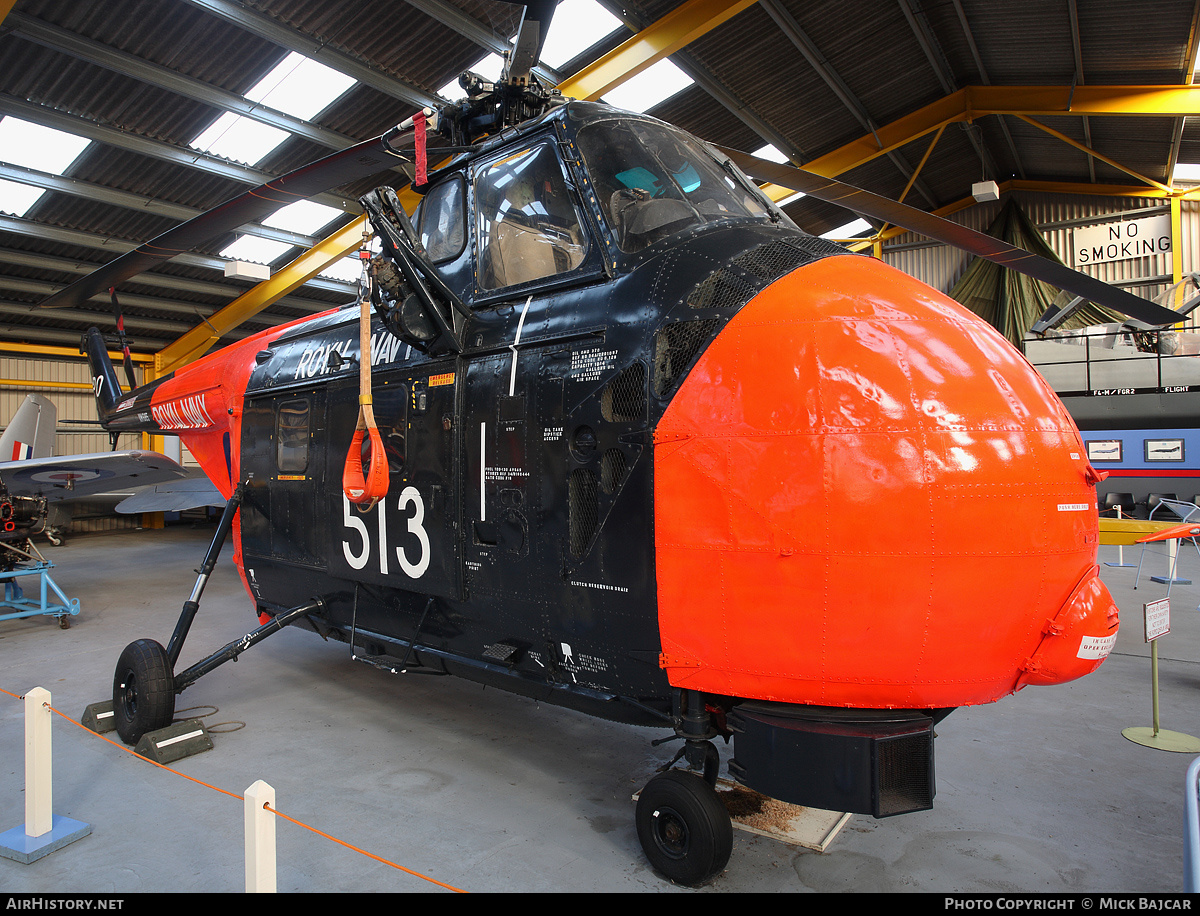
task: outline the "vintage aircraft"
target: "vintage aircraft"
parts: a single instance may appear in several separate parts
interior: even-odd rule
[[[356,156],[377,170],[425,128],[453,145],[455,158],[416,181],[423,200],[411,220],[388,187],[362,199],[383,250],[365,269],[359,303],[257,334],[124,395],[97,329],[85,338],[105,428],[180,435],[229,503],[168,645],[144,638],[125,648],[114,676],[114,707],[125,741],[170,723],[177,692],[286,624],[348,643],[354,656],[394,670],[438,670],[619,721],[668,729],[681,750],[643,790],[636,814],[638,835],[652,864],[671,879],[695,885],[724,869],[732,848],[731,822],[716,794],[718,736],[735,743],[729,773],[744,785],[785,801],[882,817],[931,807],[934,795],[934,726],[953,709],[1091,673],[1114,646],[1119,613],[1097,574],[1096,473],[1062,404],[1018,352],[981,320],[912,277],[800,231],[734,163],[733,157],[652,118],[567,99],[537,84],[520,41],[499,84],[464,75],[468,99],[264,187],[223,207],[237,226],[280,187],[316,189],[343,179]],[[1037,273],[1154,325],[1172,321],[1173,313],[958,227],[827,180],[737,156],[761,176],[823,195]],[[232,530],[236,563],[261,627],[185,671],[173,670],[224,538]],[[182,237],[221,231],[218,218],[101,268],[100,276],[47,304],[89,296],[150,264]],[[551,2],[525,16],[544,25]]]
[[[0,524],[0,571],[7,572],[35,557],[28,539],[43,533],[55,544],[59,540],[52,527],[69,518],[73,506],[102,498],[117,487],[139,488],[186,478],[189,473],[172,459],[152,451],[134,450],[54,456],[57,410],[52,401],[40,394],[28,394],[13,416],[0,439]]]

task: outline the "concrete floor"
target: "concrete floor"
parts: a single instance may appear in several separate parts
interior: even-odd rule
[[[1148,748],[1122,737],[1124,727],[1152,725],[1150,650],[1142,637],[1141,604],[1162,596],[1166,587],[1146,580],[1135,592],[1133,568],[1104,568],[1125,621],[1115,651],[1097,673],[1065,686],[1029,689],[991,706],[956,711],[939,726],[935,809],[879,821],[855,815],[823,853],[738,831],[726,872],[695,892],[673,886],[648,867],[635,834],[632,797],[674,749],[649,745],[663,733],[600,721],[450,678],[390,676],[349,659],[347,647],[287,629],[195,685],[178,699],[212,728],[216,748],[173,765],[181,772],[238,796],[259,778],[275,787],[278,810],[344,842],[459,889],[475,892],[563,892],[727,893],[748,891],[1061,893],[1176,892],[1182,889],[1182,818],[1185,772],[1194,755]],[[244,889],[242,802],[140,760],[54,716],[54,813],[91,824],[93,834],[28,865],[0,858],[0,888],[7,892],[236,892]],[[66,631],[46,617],[0,622],[0,689],[19,695],[38,685],[50,691],[54,708],[78,720],[88,704],[111,697],[112,670],[123,646],[137,637],[168,639],[213,529],[183,527],[80,537],[47,551],[56,581],[83,606]],[[289,892],[444,892],[441,888],[282,820],[278,822],[278,888]],[[1159,641],[1162,728],[1200,737],[1200,558],[1182,553],[1181,572],[1199,583],[1172,588],[1173,631]],[[248,602],[227,558],[213,576],[181,663],[187,664],[253,628]],[[24,824],[22,702],[0,693],[0,832]],[[1150,572],[1162,572],[1165,557],[1150,556]],[[1100,559],[1115,563],[1118,551],[1105,547]]]

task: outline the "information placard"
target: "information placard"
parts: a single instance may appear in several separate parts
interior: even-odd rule
[[[1144,619],[1145,641],[1150,642],[1170,632],[1170,625],[1169,598],[1164,598],[1144,604]]]

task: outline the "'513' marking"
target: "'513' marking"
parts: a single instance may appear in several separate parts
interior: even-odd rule
[[[428,568],[430,557],[430,543],[428,535],[423,526],[425,509],[421,495],[416,488],[409,486],[402,491],[394,504],[403,516],[410,502],[415,508],[413,514],[407,518],[407,531],[416,537],[419,544],[419,552],[416,561],[410,560],[403,546],[394,548],[394,555],[402,571],[411,578],[420,578]],[[373,545],[363,516],[352,513],[348,498],[343,494],[343,527],[353,530],[357,536],[359,551],[354,553],[348,540],[342,539],[343,554],[348,564],[355,570],[363,569],[369,561]],[[376,514],[379,546],[379,572],[388,575],[390,554],[388,549],[387,520],[388,499],[384,498],[371,510]]]

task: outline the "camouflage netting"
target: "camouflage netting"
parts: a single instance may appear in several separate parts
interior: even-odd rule
[[[987,321],[1012,342],[1019,345],[1029,329],[1051,305],[1062,306],[1075,297],[1042,281],[1037,280],[983,258],[975,258],[948,295]],[[1009,198],[987,231],[989,235],[1058,263],[1062,261],[1045,241],[1035,225],[1013,199]],[[1084,327],[1124,320],[1121,316],[1093,304],[1087,304],[1061,325],[1064,329]]]

